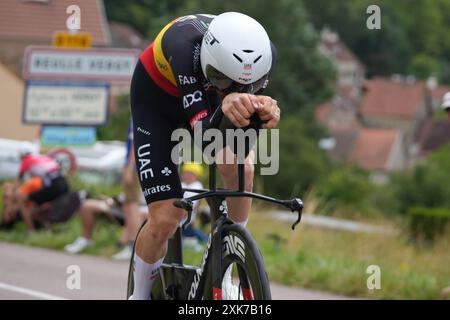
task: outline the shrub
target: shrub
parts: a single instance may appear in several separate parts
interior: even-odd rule
[[[395,197],[398,202],[399,211],[403,214],[407,213],[410,207],[448,208],[450,208],[450,146],[448,146],[434,152],[423,162],[410,171],[402,172],[392,176],[391,186],[394,190]]]
[[[413,241],[418,243],[423,242],[433,242],[439,235],[443,233],[447,225],[450,221],[450,209],[444,208],[411,207],[408,211],[409,225],[409,229],[410,235]]]
[[[334,170],[328,175],[322,179],[317,187],[317,193],[319,197],[329,204],[329,209],[334,210],[341,208],[345,209],[345,211],[352,210],[360,211],[360,209],[364,209],[367,198],[370,192],[371,186],[365,173],[355,168],[349,167]]]

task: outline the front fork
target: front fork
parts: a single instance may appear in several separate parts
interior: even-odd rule
[[[222,300],[222,231],[224,226],[232,223],[232,221],[228,219],[227,207],[225,198],[219,197],[213,197],[208,199],[208,203],[212,209],[211,215],[213,219],[214,230],[212,230],[212,236],[211,259],[212,257],[211,266],[212,267],[211,274],[211,286],[206,286],[205,289],[210,291],[212,286],[212,299],[215,300]]]

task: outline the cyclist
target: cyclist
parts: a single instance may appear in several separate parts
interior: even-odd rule
[[[268,129],[276,127],[280,118],[280,110],[275,99],[261,94],[266,85],[276,59],[276,51],[265,30],[256,20],[243,14],[228,11],[217,16],[198,14],[181,17],[167,24],[141,55],[134,72],[131,85],[131,106],[134,128],[134,145],[139,179],[149,210],[149,220],[137,237],[134,264],[134,291],[131,299],[149,299],[152,286],[167,250],[168,241],[186,215],[184,210],[174,207],[173,201],[183,195],[176,164],[171,160],[171,152],[177,142],[171,140],[171,134],[176,128],[187,127],[192,133],[196,126],[202,125],[202,130],[207,129],[213,122],[209,121],[221,112],[238,128],[244,128],[250,124],[249,118],[256,113],[264,123],[263,127]],[[234,198],[226,200],[231,220],[245,226],[251,206],[251,198]],[[217,164],[225,188],[237,189],[237,164]],[[245,161],[246,191],[251,191],[253,182],[253,156],[251,152]],[[224,148],[216,157],[226,157],[231,150]]]
[[[34,226],[32,214],[34,207],[29,205],[40,206],[57,198],[65,194],[69,191],[68,183],[61,173],[59,164],[53,159],[44,155],[33,155],[31,149],[26,147],[20,150],[21,164],[18,180],[25,181],[19,188],[17,196],[21,205],[21,214],[29,230],[33,230]]]

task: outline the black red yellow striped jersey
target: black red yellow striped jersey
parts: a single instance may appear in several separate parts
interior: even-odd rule
[[[180,17],[174,20],[165,26],[159,33],[153,42],[145,49],[140,58],[142,63],[152,79],[159,87],[172,96],[179,97],[188,118],[192,128],[198,121],[202,121],[208,118],[220,104],[220,100],[217,94],[211,99],[211,92],[206,92],[207,85],[202,70],[200,60],[200,53],[202,40],[214,16],[205,14],[197,14]],[[215,101],[211,107],[211,100]]]

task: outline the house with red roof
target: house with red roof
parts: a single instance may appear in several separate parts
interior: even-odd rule
[[[418,81],[413,77],[395,75],[390,78],[377,78],[364,80],[365,68],[359,60],[339,38],[337,34],[325,28],[321,33],[319,49],[335,66],[337,73],[336,94],[332,99],[321,104],[315,110],[315,119],[328,130],[330,137],[320,142],[320,147],[326,150],[331,157],[340,161],[357,165],[376,174],[375,177],[382,178],[387,172],[413,165],[416,158],[422,157],[445,144],[450,142],[450,121],[446,119],[433,119],[433,111],[440,107],[443,95],[450,90],[449,86],[438,85],[436,79],[431,78],[426,82]]]
[[[411,79],[403,79],[398,77],[388,78],[377,78],[366,81],[362,89],[362,94],[359,101],[342,98],[335,98],[318,106],[315,113],[316,120],[325,126],[329,131],[334,141],[333,147],[328,150],[331,156],[342,161],[356,164],[367,170],[382,174],[411,165],[414,158],[420,152],[422,143],[427,135],[422,133],[432,114],[431,93],[425,83]],[[432,128],[427,131],[432,132]]]
[[[352,148],[348,156],[348,162],[359,166],[369,171],[376,173],[375,177],[381,180],[387,172],[403,168],[406,162],[406,154],[404,148],[403,132],[399,129],[387,129],[361,128],[359,131]]]
[[[54,33],[58,31],[67,31],[66,21],[70,15],[65,12],[69,6],[75,4],[80,7],[81,21],[81,31],[91,34],[91,42],[92,46],[102,47],[109,46],[111,42],[111,36],[104,9],[102,0],[77,0],[76,2],[69,0],[0,0],[0,60],[6,65],[19,75],[21,75],[22,69],[22,60],[25,47],[31,44],[36,45],[51,45]]]
[[[368,81],[364,87],[364,95],[358,110],[362,124],[367,127],[374,128],[383,128],[400,129],[403,133],[408,152],[414,153],[415,144],[426,119],[430,117],[432,113],[430,95],[425,83],[420,81],[399,79],[395,77],[391,79],[377,78]]]

